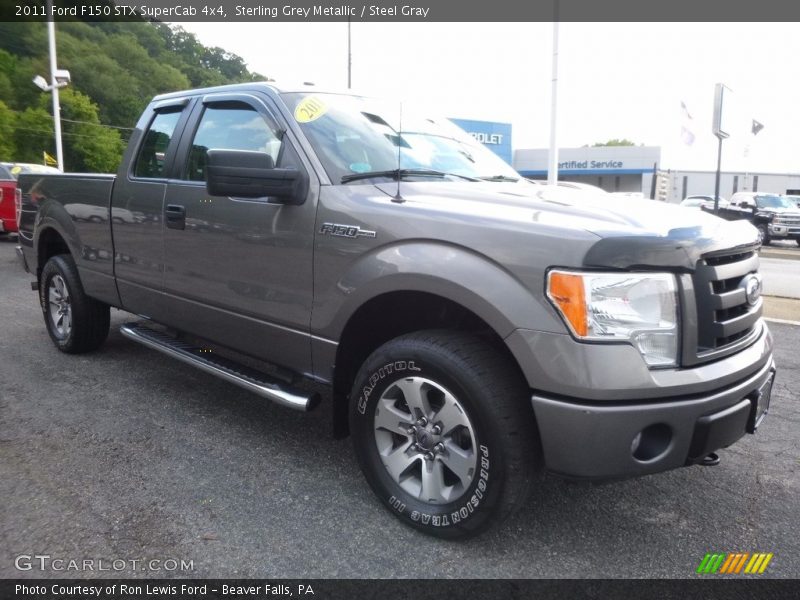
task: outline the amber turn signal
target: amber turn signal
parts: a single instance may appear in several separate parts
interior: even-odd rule
[[[560,271],[551,271],[548,276],[548,284],[547,295],[561,313],[576,335],[583,337],[587,335],[588,329],[584,280],[581,275]]]

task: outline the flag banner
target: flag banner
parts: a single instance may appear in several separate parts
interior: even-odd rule
[[[684,144],[691,146],[695,140],[693,121],[692,117],[684,101],[681,101],[682,119],[681,138]]]
[[[45,151],[43,151],[43,157],[44,165],[47,166],[57,166],[57,160],[50,155]]]

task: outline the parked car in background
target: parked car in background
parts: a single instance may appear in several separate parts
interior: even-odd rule
[[[746,220],[750,222],[758,229],[762,244],[767,245],[776,239],[793,240],[800,246],[800,210],[794,202],[790,201],[787,197],[771,193],[749,192],[739,192],[734,194],[727,208],[720,210],[718,216],[730,220]],[[712,209],[703,206],[703,210],[711,211]]]
[[[58,169],[34,164],[2,162],[0,166],[0,236],[18,231],[18,226],[16,212],[15,195],[19,173],[58,173]]]
[[[4,235],[8,233],[17,231],[17,225],[15,209],[15,199],[16,181],[12,176],[9,169],[0,164],[0,235]]]
[[[714,196],[708,195],[689,195],[679,205],[690,208],[702,209],[704,206],[713,210],[714,204]],[[721,208],[726,208],[729,204],[727,200],[720,196],[718,206]]]

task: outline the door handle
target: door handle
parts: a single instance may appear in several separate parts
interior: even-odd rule
[[[165,211],[166,224],[167,228],[182,230],[185,230],[185,207],[182,205],[167,205]]]

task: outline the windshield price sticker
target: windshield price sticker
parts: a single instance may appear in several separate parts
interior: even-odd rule
[[[296,107],[294,113],[295,120],[299,123],[309,123],[323,116],[328,111],[328,107],[322,99],[314,95],[310,95],[303,99]]]

